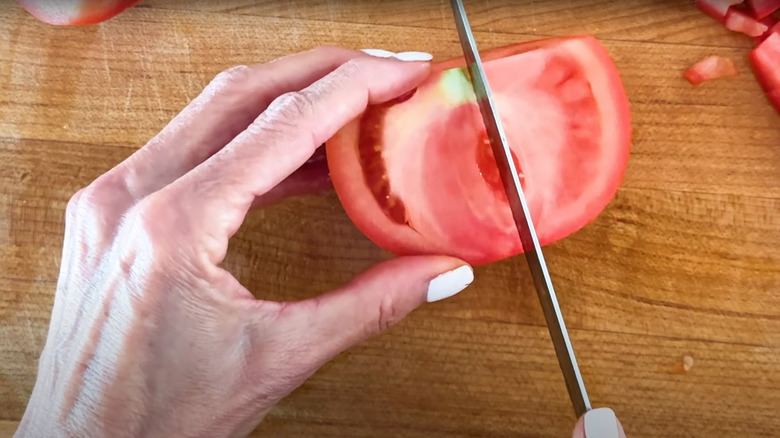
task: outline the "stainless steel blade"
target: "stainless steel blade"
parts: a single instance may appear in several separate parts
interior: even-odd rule
[[[576,415],[581,416],[591,409],[590,403],[549,274],[517,172],[495,104],[466,14],[462,0],[451,0],[458,32],[466,59],[473,86],[503,183],[520,237],[524,251],[541,304],[564,378]]]

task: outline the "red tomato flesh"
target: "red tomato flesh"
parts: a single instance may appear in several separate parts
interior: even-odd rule
[[[780,34],[780,22],[776,22],[772,27],[765,35],[766,38],[772,34]]]
[[[137,4],[141,0],[17,0],[22,7],[38,19],[46,23],[54,25],[87,25],[99,23],[112,18],[127,9]]]
[[[752,37],[758,37],[762,35],[770,28],[765,24],[751,17],[744,12],[733,8],[731,8],[728,12],[725,18],[725,25],[728,29],[736,32],[740,32]]]
[[[694,64],[685,71],[683,75],[685,79],[689,81],[692,85],[697,86],[704,82],[715,79],[736,76],[738,73],[732,60],[728,58],[716,55],[712,55],[705,58]]]
[[[746,0],[751,9],[755,18],[760,20],[771,15],[774,12],[780,9],[780,0]]]
[[[772,33],[750,53],[750,59],[756,78],[764,90],[768,98],[776,110],[780,113],[780,33]]]
[[[476,266],[522,253],[522,249],[462,58],[436,64],[430,77],[411,95],[391,103],[370,107],[362,116],[345,127],[327,143],[326,148],[333,185],[347,214],[361,231],[379,246],[397,254],[442,254],[460,257]],[[616,194],[628,160],[631,134],[629,104],[616,67],[605,48],[593,37],[545,39],[486,51],[481,56],[519,173],[542,246],[572,234],[596,218]]]

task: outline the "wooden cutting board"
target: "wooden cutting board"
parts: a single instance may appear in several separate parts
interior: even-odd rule
[[[495,0],[466,3],[481,49],[550,35],[595,34],[608,47],[619,67],[631,102],[634,134],[632,154],[623,185],[613,202],[594,223],[569,238],[547,248],[547,256],[593,403],[615,408],[630,437],[767,437],[780,435],[780,116],[769,105],[746,63],[751,39],[729,32],[694,8],[691,1],[653,0]],[[23,413],[34,382],[37,358],[44,344],[61,251],[64,207],[72,194],[146,143],[220,71],[237,64],[261,62],[319,45],[429,51],[438,59],[461,54],[448,2],[432,0],[393,2],[378,0],[206,1],[148,0],[101,26],[57,29],[34,20],[11,1],[0,3],[0,344],[0,430],[10,437]],[[575,421],[526,266],[519,258],[476,269],[476,283],[454,299],[421,308],[394,329],[341,355],[278,406],[254,434],[269,437],[567,437]],[[333,289],[388,255],[363,237],[345,215],[333,193],[290,200],[252,215],[232,243],[226,267],[260,297],[293,300]],[[740,77],[693,88],[680,77],[685,67],[709,54],[729,55],[739,68]]]

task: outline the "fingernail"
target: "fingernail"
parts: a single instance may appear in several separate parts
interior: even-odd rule
[[[432,59],[432,55],[428,53],[424,52],[404,52],[394,55],[397,59],[405,61],[429,61]]]
[[[361,51],[369,55],[384,58],[391,57],[395,55],[395,52],[392,52],[380,49],[362,49]]]
[[[382,58],[387,58],[392,57],[402,61],[429,61],[432,59],[432,55],[426,52],[422,52],[412,51],[397,53],[381,49],[362,49],[361,51],[369,55]]]
[[[463,290],[472,283],[474,277],[472,268],[466,264],[453,270],[441,274],[432,280],[429,284],[427,298],[427,302],[433,302],[445,299],[455,295]]]
[[[588,411],[585,415],[584,421],[585,435],[586,438],[619,438],[619,430],[616,416],[613,410],[609,408],[599,408]]]

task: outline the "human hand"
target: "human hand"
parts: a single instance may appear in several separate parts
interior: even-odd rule
[[[572,434],[572,438],[626,438],[622,425],[615,415],[614,411],[608,408],[597,408],[589,411],[579,419]]]
[[[326,139],[363,111],[367,104],[388,101],[416,87],[429,73],[428,63],[393,61],[337,48],[322,48],[259,65],[233,68],[217,76],[208,87],[144,147],[76,194],[68,205],[61,267],[48,335],[40,360],[36,385],[16,436],[54,437],[65,436],[116,437],[160,436],[237,437],[249,434],[274,405],[337,354],[393,325],[423,303],[452,296],[473,281],[472,269],[460,260],[442,256],[402,257],[380,264],[339,289],[303,301],[280,303],[257,299],[221,266],[230,237],[237,231],[249,210],[323,185],[322,173],[304,165]]]

